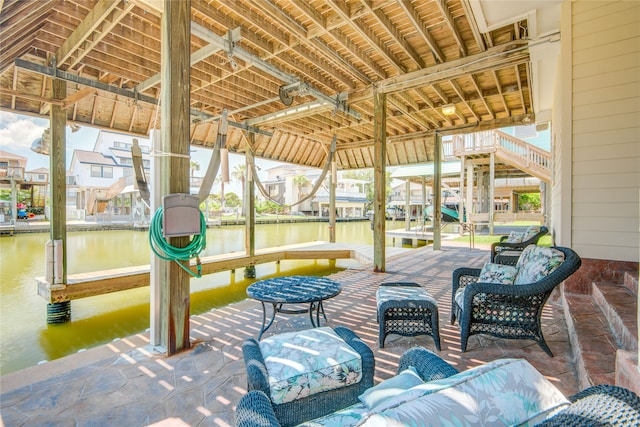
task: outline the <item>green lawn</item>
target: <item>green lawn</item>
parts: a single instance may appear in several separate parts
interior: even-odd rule
[[[475,243],[480,244],[489,244],[500,241],[500,237],[503,235],[492,235],[494,236],[486,235],[478,235],[476,234],[474,239]],[[548,234],[539,239],[538,244],[540,246],[551,246],[552,244],[551,236]],[[466,242],[470,241],[468,235],[455,238],[454,241]]]

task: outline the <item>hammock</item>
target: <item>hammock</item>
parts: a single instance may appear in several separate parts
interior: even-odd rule
[[[309,194],[303,198],[292,204],[288,205],[283,204],[273,199],[268,193],[259,179],[254,163],[251,164],[252,172],[256,185],[263,196],[267,199],[280,206],[292,207],[302,203],[312,198],[323,184],[326,175],[331,166],[335,152],[337,135],[334,135],[328,157],[325,165],[320,176]],[[249,149],[253,151],[253,147],[249,146]]]

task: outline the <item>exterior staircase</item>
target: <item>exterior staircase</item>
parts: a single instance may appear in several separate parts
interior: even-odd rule
[[[444,157],[488,157],[491,153],[495,154],[496,161],[510,166],[550,184],[552,178],[551,173],[551,153],[504,132],[497,130],[492,130],[459,135],[454,135],[451,142],[443,143]]]
[[[592,282],[590,288],[590,294],[569,293],[562,289],[562,298],[580,390],[595,384],[612,384],[619,385],[640,393],[640,373],[637,368],[638,360],[638,324],[637,320],[638,294],[638,270],[634,272],[624,272],[622,283],[604,282]]]

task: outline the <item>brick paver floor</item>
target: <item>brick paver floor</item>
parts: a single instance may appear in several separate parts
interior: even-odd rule
[[[247,388],[241,349],[243,339],[257,335],[263,317],[260,302],[248,299],[192,317],[191,324],[192,349],[171,357],[151,352],[147,333],[143,333],[67,357],[4,376],[0,380],[1,424],[8,426],[233,426],[234,407]],[[421,346],[436,351],[431,336],[408,337],[388,336],[384,349],[378,349],[375,293],[379,284],[386,281],[412,281],[423,285],[438,300],[442,350],[438,354],[461,370],[503,357],[526,358],[567,396],[578,391],[574,367],[571,361],[570,345],[561,305],[552,294],[543,313],[543,334],[555,356],[550,358],[534,341],[498,339],[486,336],[471,336],[465,353],[460,352],[458,325],[450,326],[451,292],[451,272],[459,266],[480,267],[490,259],[488,250],[446,246],[442,251],[433,251],[431,247],[424,247],[387,259],[385,273],[373,273],[371,266],[348,269],[330,276],[343,285],[342,293],[324,304],[329,326],[343,325],[352,329],[374,350],[376,361],[375,381],[381,381],[395,374],[400,355],[411,346]],[[278,315],[275,323],[265,335],[310,327],[307,315]]]

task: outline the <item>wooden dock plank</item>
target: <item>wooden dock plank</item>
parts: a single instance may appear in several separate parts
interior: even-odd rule
[[[254,256],[247,255],[243,252],[238,252],[201,257],[202,275],[233,270],[259,264],[284,260],[325,259],[354,259],[362,264],[370,263],[373,258],[373,251],[371,245],[364,245],[340,243],[312,242],[282,246],[257,250]],[[90,272],[71,274],[67,276],[67,285],[49,284],[44,277],[36,278],[38,295],[50,303],[61,302],[146,286],[150,285],[150,265],[144,265]],[[401,252],[410,249],[396,248],[388,248],[393,250],[387,255],[396,255]],[[192,270],[195,270],[195,261],[191,260]]]

